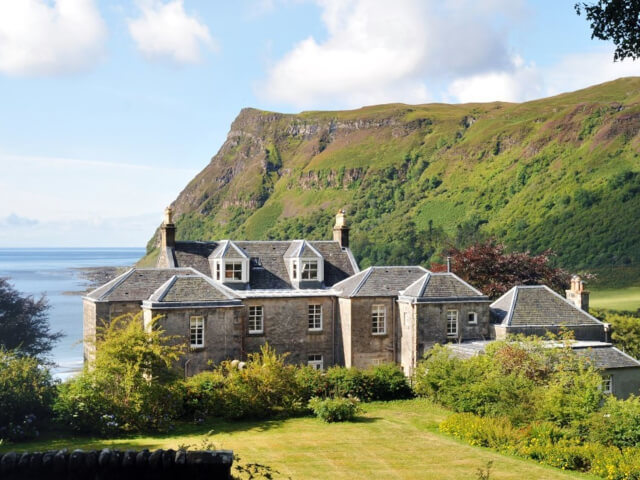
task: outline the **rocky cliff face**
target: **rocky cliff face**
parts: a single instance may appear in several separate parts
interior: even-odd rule
[[[331,217],[339,207],[346,207],[353,225],[355,254],[366,263],[386,261],[427,261],[445,242],[466,243],[484,235],[494,235],[516,248],[540,251],[551,247],[559,254],[558,261],[565,266],[632,265],[640,263],[640,160],[640,79],[630,77],[580,91],[522,104],[410,105],[396,104],[367,107],[353,111],[283,114],[243,108],[231,127],[225,143],[204,169],[186,187],[174,202],[179,239],[329,237]],[[429,234],[429,244],[417,258],[393,254],[385,247],[408,235],[423,239]]]

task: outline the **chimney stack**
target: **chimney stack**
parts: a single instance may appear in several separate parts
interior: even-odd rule
[[[173,211],[170,206],[165,209],[163,225],[161,227],[161,248],[163,252],[168,248],[175,248],[175,232],[176,228],[173,222]]]
[[[584,283],[578,275],[572,275],[570,289],[566,291],[566,298],[573,303],[576,307],[581,309],[586,312],[590,311],[589,310],[589,291],[584,289]]]
[[[447,258],[447,272],[450,273],[451,271],[451,258],[449,255]]]
[[[337,212],[335,224],[333,230],[333,240],[338,242],[342,248],[349,248],[349,231],[350,229],[347,224],[345,210],[341,209]]]

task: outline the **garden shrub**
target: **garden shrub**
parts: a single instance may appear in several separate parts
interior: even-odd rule
[[[8,351],[0,348],[0,439],[17,440],[38,436],[39,430],[50,416],[51,410],[55,395],[55,383],[52,378],[49,369],[37,359],[32,357],[22,356],[13,351]]]
[[[411,398],[413,394],[412,390],[402,368],[398,365],[390,363],[377,366],[369,370],[364,373],[372,379],[371,388],[371,400],[390,400]]]
[[[296,378],[296,366],[285,364],[286,355],[278,355],[273,348],[265,344],[260,352],[249,354],[247,361],[241,369],[237,362],[224,362],[215,370],[225,377],[225,383],[223,393],[224,401],[223,416],[230,418],[264,418],[281,415],[294,415],[305,411],[306,407],[302,401]]]
[[[225,377],[218,371],[204,371],[185,380],[185,414],[199,420],[214,416],[222,416],[224,413],[224,397]]]
[[[640,397],[632,396],[625,400],[620,400],[613,397],[608,397],[602,409],[592,415],[588,426],[591,439],[600,443],[607,445],[612,445],[621,448],[628,447],[632,447],[640,445]]]
[[[146,331],[139,316],[126,315],[115,319],[101,331],[94,361],[84,369],[82,373],[61,386],[54,408],[57,419],[61,424],[74,430],[105,435],[120,432],[131,432],[145,430],[167,430],[171,428],[173,420],[182,414],[183,404],[185,395],[183,386],[174,367],[182,352],[184,346],[175,343],[175,338],[165,335],[161,329],[155,328]]]
[[[361,370],[354,368],[350,368],[338,366],[330,367],[326,372],[326,377],[328,384],[328,388],[327,395],[333,397],[344,397],[349,395],[360,398],[364,401],[370,401],[373,395],[373,379]]]
[[[508,418],[503,417],[493,418],[487,418],[478,416],[468,413],[457,413],[449,416],[446,420],[441,423],[439,427],[441,431],[463,440],[474,446],[478,446],[489,447],[503,450],[510,446],[515,445],[521,441],[522,437],[522,433],[513,426]]]
[[[329,389],[329,383],[325,374],[325,372],[310,366],[301,365],[297,367],[295,374],[296,381],[301,400],[306,404],[311,398],[316,396],[321,397],[326,397]]]
[[[361,410],[358,399],[354,397],[347,397],[325,398],[313,397],[309,402],[309,407],[317,417],[327,422],[341,422],[353,420]]]

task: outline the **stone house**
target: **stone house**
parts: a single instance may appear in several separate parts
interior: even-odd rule
[[[361,271],[349,247],[349,228],[343,211],[338,212],[331,241],[242,241],[224,240],[215,242],[177,241],[170,207],[161,228],[161,246],[156,268],[134,268],[95,290],[84,297],[85,360],[93,357],[97,325],[125,313],[142,313],[146,326],[154,319],[169,334],[182,337],[189,348],[182,362],[185,375],[191,375],[225,359],[242,359],[267,343],[281,353],[288,352],[288,361],[325,368],[335,365],[363,368],[387,362],[397,362],[409,376],[418,361],[435,343],[475,344],[515,332],[537,334],[571,327],[580,341],[608,342],[608,327],[580,308],[588,308],[588,295],[580,281],[574,282],[567,293],[571,301],[564,299],[546,287],[516,287],[492,304],[486,296],[451,272],[433,273],[419,266],[374,266]],[[609,364],[633,370],[632,376],[640,377],[640,364],[634,366],[611,353],[600,357],[605,369]]]

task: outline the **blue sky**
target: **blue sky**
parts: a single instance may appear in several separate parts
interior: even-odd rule
[[[613,63],[613,45],[591,39],[587,21],[575,14],[572,1],[482,0],[247,0],[229,3],[200,0],[0,0],[0,246],[143,246],[162,217],[163,209],[219,149],[236,114],[245,106],[289,112],[311,109],[342,109],[387,102],[424,103],[504,100],[524,101],[576,89],[623,76],[640,75],[640,62]]]

